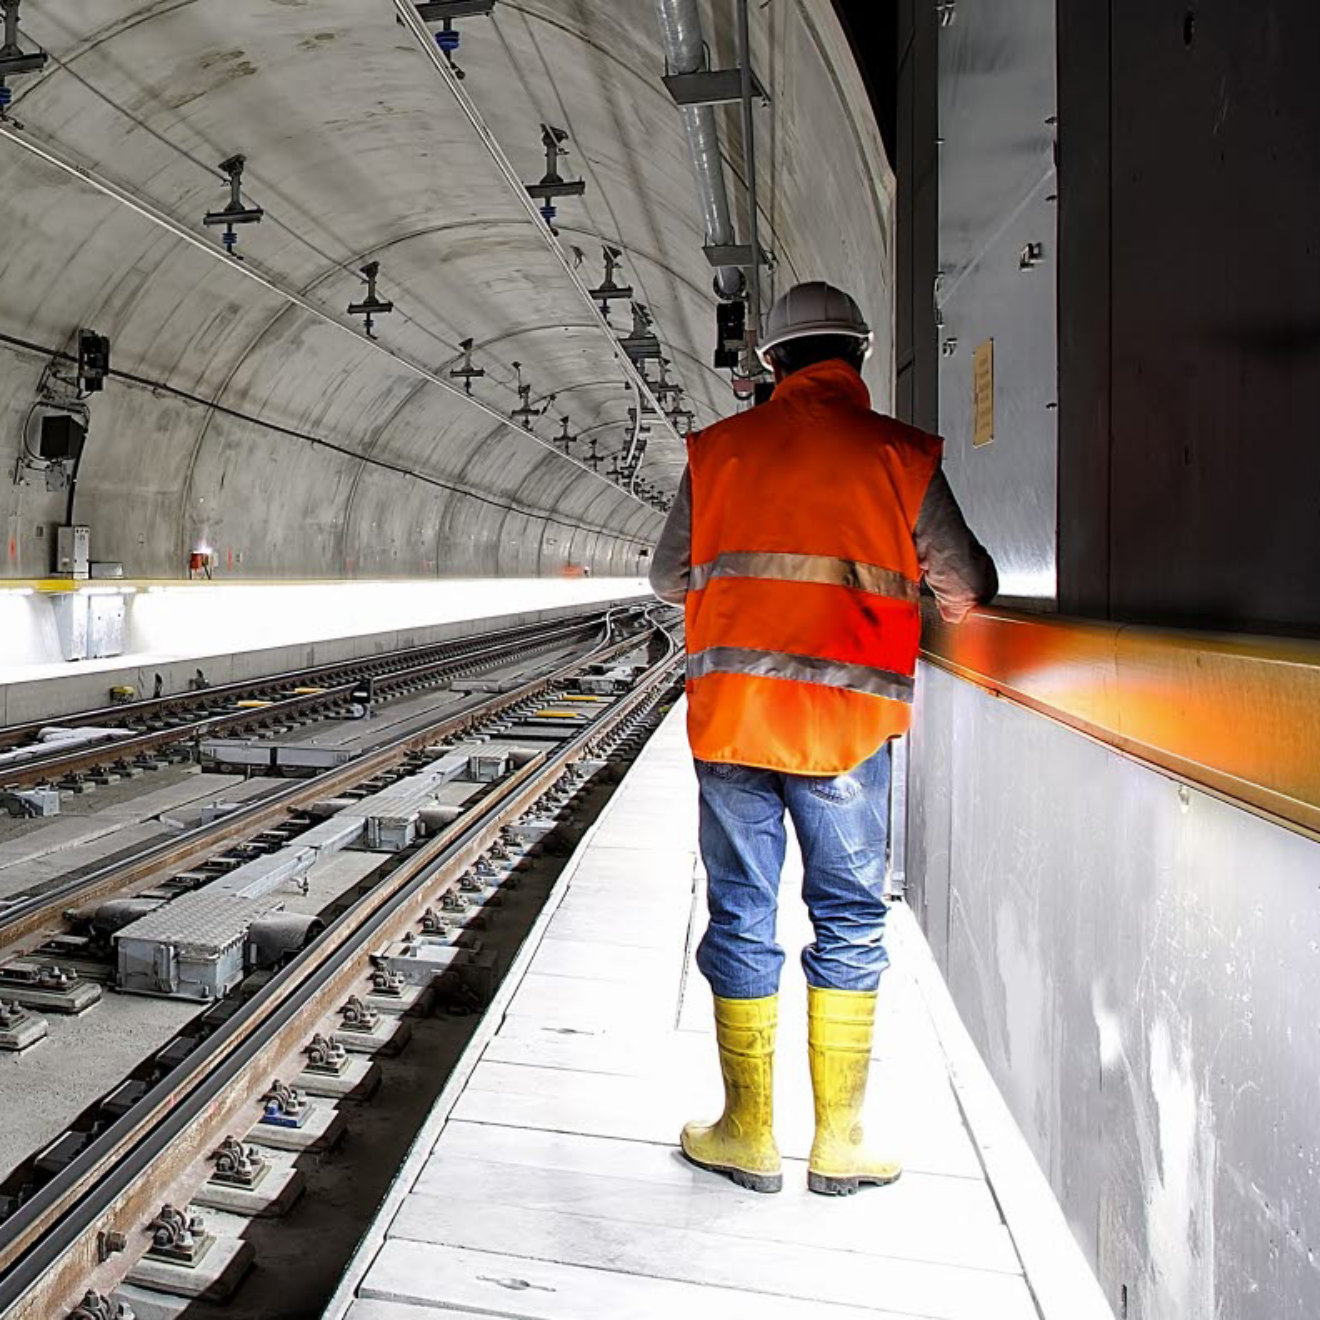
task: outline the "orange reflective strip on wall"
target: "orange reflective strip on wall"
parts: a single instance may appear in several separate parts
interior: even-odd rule
[[[928,616],[922,654],[930,663],[1054,718],[1176,776],[1205,787],[1320,838],[1320,643],[1276,638],[1192,633],[985,609],[954,628]]]

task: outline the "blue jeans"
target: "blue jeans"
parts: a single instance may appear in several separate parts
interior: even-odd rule
[[[874,992],[889,960],[882,941],[887,908],[883,895],[891,765],[889,744],[848,774],[832,778],[799,776],[727,764],[696,762],[700,796],[700,844],[708,878],[709,925],[697,952],[697,964],[718,998],[759,998],[777,993],[784,952],[776,940],[777,899],[786,846],[785,808],[793,822],[804,861],[803,895],[814,929],[815,941],[803,951],[802,962],[809,985],[824,988]]]

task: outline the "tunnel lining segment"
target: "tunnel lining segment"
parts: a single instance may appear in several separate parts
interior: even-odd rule
[[[541,521],[577,530],[585,530],[615,539],[626,540],[616,529],[597,524],[566,519],[548,511],[509,502],[487,494],[478,488],[410,469],[350,448],[327,438],[300,431],[192,393],[180,387],[111,367],[106,378],[150,391],[169,394],[193,406],[339,454],[366,467],[373,467],[465,497],[505,512],[514,512]],[[0,332],[0,344],[49,359],[55,358],[71,364],[77,359],[68,353]],[[423,390],[430,381],[418,381],[418,388]]]
[[[399,351],[388,348],[273,276],[262,272],[251,261],[233,262],[222,251],[189,230],[165,212],[87,166],[79,165],[50,144],[38,143],[29,131],[18,132],[13,126],[0,122],[0,136],[30,153],[65,174],[80,181],[136,212],[139,216],[170,232],[174,237],[279,296],[320,321],[352,337],[371,350],[386,355],[404,369],[490,417],[503,429],[513,429],[598,480],[604,480],[584,465],[505,416]]]
[[[525,211],[528,218],[562,269],[565,276],[610,344],[612,353],[641,400],[645,398],[657,415],[657,425],[666,430],[676,444],[681,444],[678,434],[667,420],[661,407],[617,342],[611,327],[558,243],[543,222],[535,203],[474,103],[463,89],[436,46],[411,0],[392,0],[398,16],[425,54],[430,65],[478,136],[490,157]]]

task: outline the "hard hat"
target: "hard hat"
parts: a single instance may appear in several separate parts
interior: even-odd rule
[[[868,357],[873,347],[873,334],[854,299],[846,293],[821,280],[797,284],[779,297],[769,312],[764,336],[757,350],[763,364],[769,367],[768,355],[775,347],[793,340],[814,336],[845,336],[864,341]]]

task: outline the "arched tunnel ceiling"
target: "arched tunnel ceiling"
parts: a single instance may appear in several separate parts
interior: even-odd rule
[[[616,343],[631,318],[616,305],[612,333],[584,290],[601,282],[603,243],[624,249],[621,274],[645,304],[699,426],[734,409],[728,374],[713,370],[716,302],[681,117],[660,80],[665,68],[653,0],[498,0],[492,17],[463,20],[458,83],[385,0],[25,0],[22,33],[51,56],[45,72],[14,80],[13,123],[0,123],[0,334],[35,347],[0,345],[0,427],[16,459],[51,349],[69,349],[81,325],[110,337],[118,378],[94,399],[74,516],[93,526],[94,558],[122,560],[131,575],[178,576],[192,548],[212,546],[223,574],[320,576],[546,573],[584,564],[599,572],[636,573],[663,514],[608,477],[611,457],[628,448],[638,385]],[[798,278],[827,277],[858,291],[880,330],[870,383],[882,403],[890,397],[890,174],[858,74],[828,0],[777,0],[752,7],[754,65],[771,98],[756,114],[761,240],[774,257],[764,296]],[[45,573],[49,526],[64,520],[64,495],[30,471],[7,492],[9,576]],[[561,200],[554,240],[518,186],[543,174],[542,121],[569,131],[565,176],[586,181],[586,196]],[[200,220],[228,200],[216,163],[238,151],[248,156],[243,195],[266,210],[264,222],[241,230],[237,265]],[[671,492],[683,467],[683,442],[668,424],[652,427],[639,480]],[[344,309],[365,295],[358,267],[380,261],[380,295],[396,303],[370,343]],[[748,231],[737,106],[719,111],[726,171],[740,236]],[[700,5],[715,66],[736,65],[734,0]],[[467,337],[485,374],[468,398],[449,377]],[[540,414],[525,431],[511,421],[520,373]],[[551,443],[565,421],[582,438],[566,456]]]

